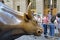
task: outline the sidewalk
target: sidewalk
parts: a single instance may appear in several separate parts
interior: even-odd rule
[[[56,37],[54,37],[54,39],[51,38],[47,39],[45,38],[43,34],[41,35],[43,36],[39,36],[29,35],[23,35],[23,36],[16,39],[15,40],[60,40],[60,38]],[[55,28],[55,34],[59,33],[58,32],[57,28],[56,30]],[[49,32],[49,31],[48,30],[48,32]]]
[[[23,35],[23,36],[16,39],[14,40],[53,40],[52,38],[46,39],[43,34],[41,36],[37,36],[31,35]],[[60,38],[55,36],[54,35],[54,40],[59,40],[60,40]],[[55,29],[55,34],[58,34],[58,29]],[[48,30],[48,37],[49,35],[49,28]],[[42,25],[41,24],[41,26],[42,26]]]

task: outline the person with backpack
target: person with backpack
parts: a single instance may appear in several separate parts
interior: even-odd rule
[[[60,38],[60,17],[58,16],[56,16],[57,24],[59,35]]]
[[[50,21],[48,18],[48,16],[46,16],[43,18],[43,22],[44,32],[44,37],[47,38],[53,38],[55,34],[54,35],[55,31],[55,29],[54,31],[55,27],[54,22],[56,18],[54,17],[56,16],[52,16]],[[47,36],[48,31],[47,30],[48,26],[50,30],[49,31],[49,35],[51,36]]]
[[[51,38],[53,38],[55,34],[55,27],[54,22],[56,18],[56,16],[52,16],[52,17],[49,24],[50,32],[51,33],[49,33]]]

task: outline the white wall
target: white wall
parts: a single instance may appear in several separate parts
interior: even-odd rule
[[[20,0],[20,11],[22,12],[26,12],[27,5],[25,4],[27,3],[26,0]]]
[[[13,0],[13,9],[17,10],[17,6],[20,6],[20,0]]]
[[[10,2],[6,2],[8,1],[6,0],[4,0],[5,4],[13,9],[17,11],[17,6],[20,6],[20,12],[26,12],[27,5],[27,1],[25,0],[8,0]],[[22,16],[24,13],[21,13]]]
[[[37,13],[41,13],[39,14],[43,15],[43,0],[36,0],[36,9]]]
[[[43,0],[36,0],[36,11],[41,17],[41,21],[42,23],[43,11]]]
[[[60,12],[60,0],[57,0],[57,13]]]
[[[8,1],[6,0],[4,0],[4,3],[10,7],[13,8],[13,0],[8,0],[10,2],[6,2]]]

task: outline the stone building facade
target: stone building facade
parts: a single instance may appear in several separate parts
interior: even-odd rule
[[[4,0],[4,4],[5,4],[17,11],[25,12],[26,8],[26,0]]]
[[[22,12],[26,12],[27,7],[29,0],[4,0],[4,3],[15,10]],[[43,0],[30,0],[32,3],[32,7],[31,8],[36,10],[36,12],[41,13],[43,13]]]
[[[31,7],[32,9],[36,10],[37,13],[39,13],[42,17],[44,13],[47,13],[48,14],[48,11],[50,10],[49,8],[44,8],[44,7],[48,7],[49,6],[49,1],[48,0],[3,0],[5,4],[12,8],[15,10],[20,12],[26,12],[27,6],[30,1],[32,2],[32,6]],[[53,8],[52,8],[53,9],[52,12],[54,14],[58,13],[58,12],[60,12],[60,0],[52,0],[52,3],[53,3]],[[47,4],[46,4],[47,6],[44,5],[45,4],[44,2],[46,1]],[[47,2],[48,2],[48,3]],[[55,2],[55,3],[54,2]],[[56,7],[55,6],[56,6]],[[55,7],[55,8],[54,8]]]
[[[57,0],[57,13],[60,13],[60,0]]]

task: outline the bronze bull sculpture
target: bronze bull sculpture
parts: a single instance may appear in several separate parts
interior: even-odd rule
[[[13,40],[16,39],[18,37],[22,36],[22,35],[36,35],[38,36],[42,34],[43,30],[38,24],[36,20],[35,21],[32,15],[30,10],[27,12],[28,14],[24,13],[24,16],[17,15],[10,11],[10,12],[2,8],[3,11],[5,11],[5,12],[2,12],[0,11],[0,17],[1,17],[1,20],[0,20],[0,40]],[[15,22],[16,19],[14,19],[15,17],[20,20],[20,21],[17,22],[17,21]],[[12,15],[12,17],[11,17],[12,19],[10,19],[10,17],[8,17],[9,14],[10,16]],[[6,18],[5,20],[2,19]],[[14,24],[13,21],[14,21]],[[5,13],[6,12],[6,13]],[[8,12],[9,12],[9,13]],[[7,16],[6,15],[7,15]],[[14,20],[13,19],[14,19]],[[3,21],[2,20],[3,20]],[[5,22],[6,21],[6,22]],[[7,21],[8,21],[8,22]],[[7,23],[6,23],[7,22]]]

